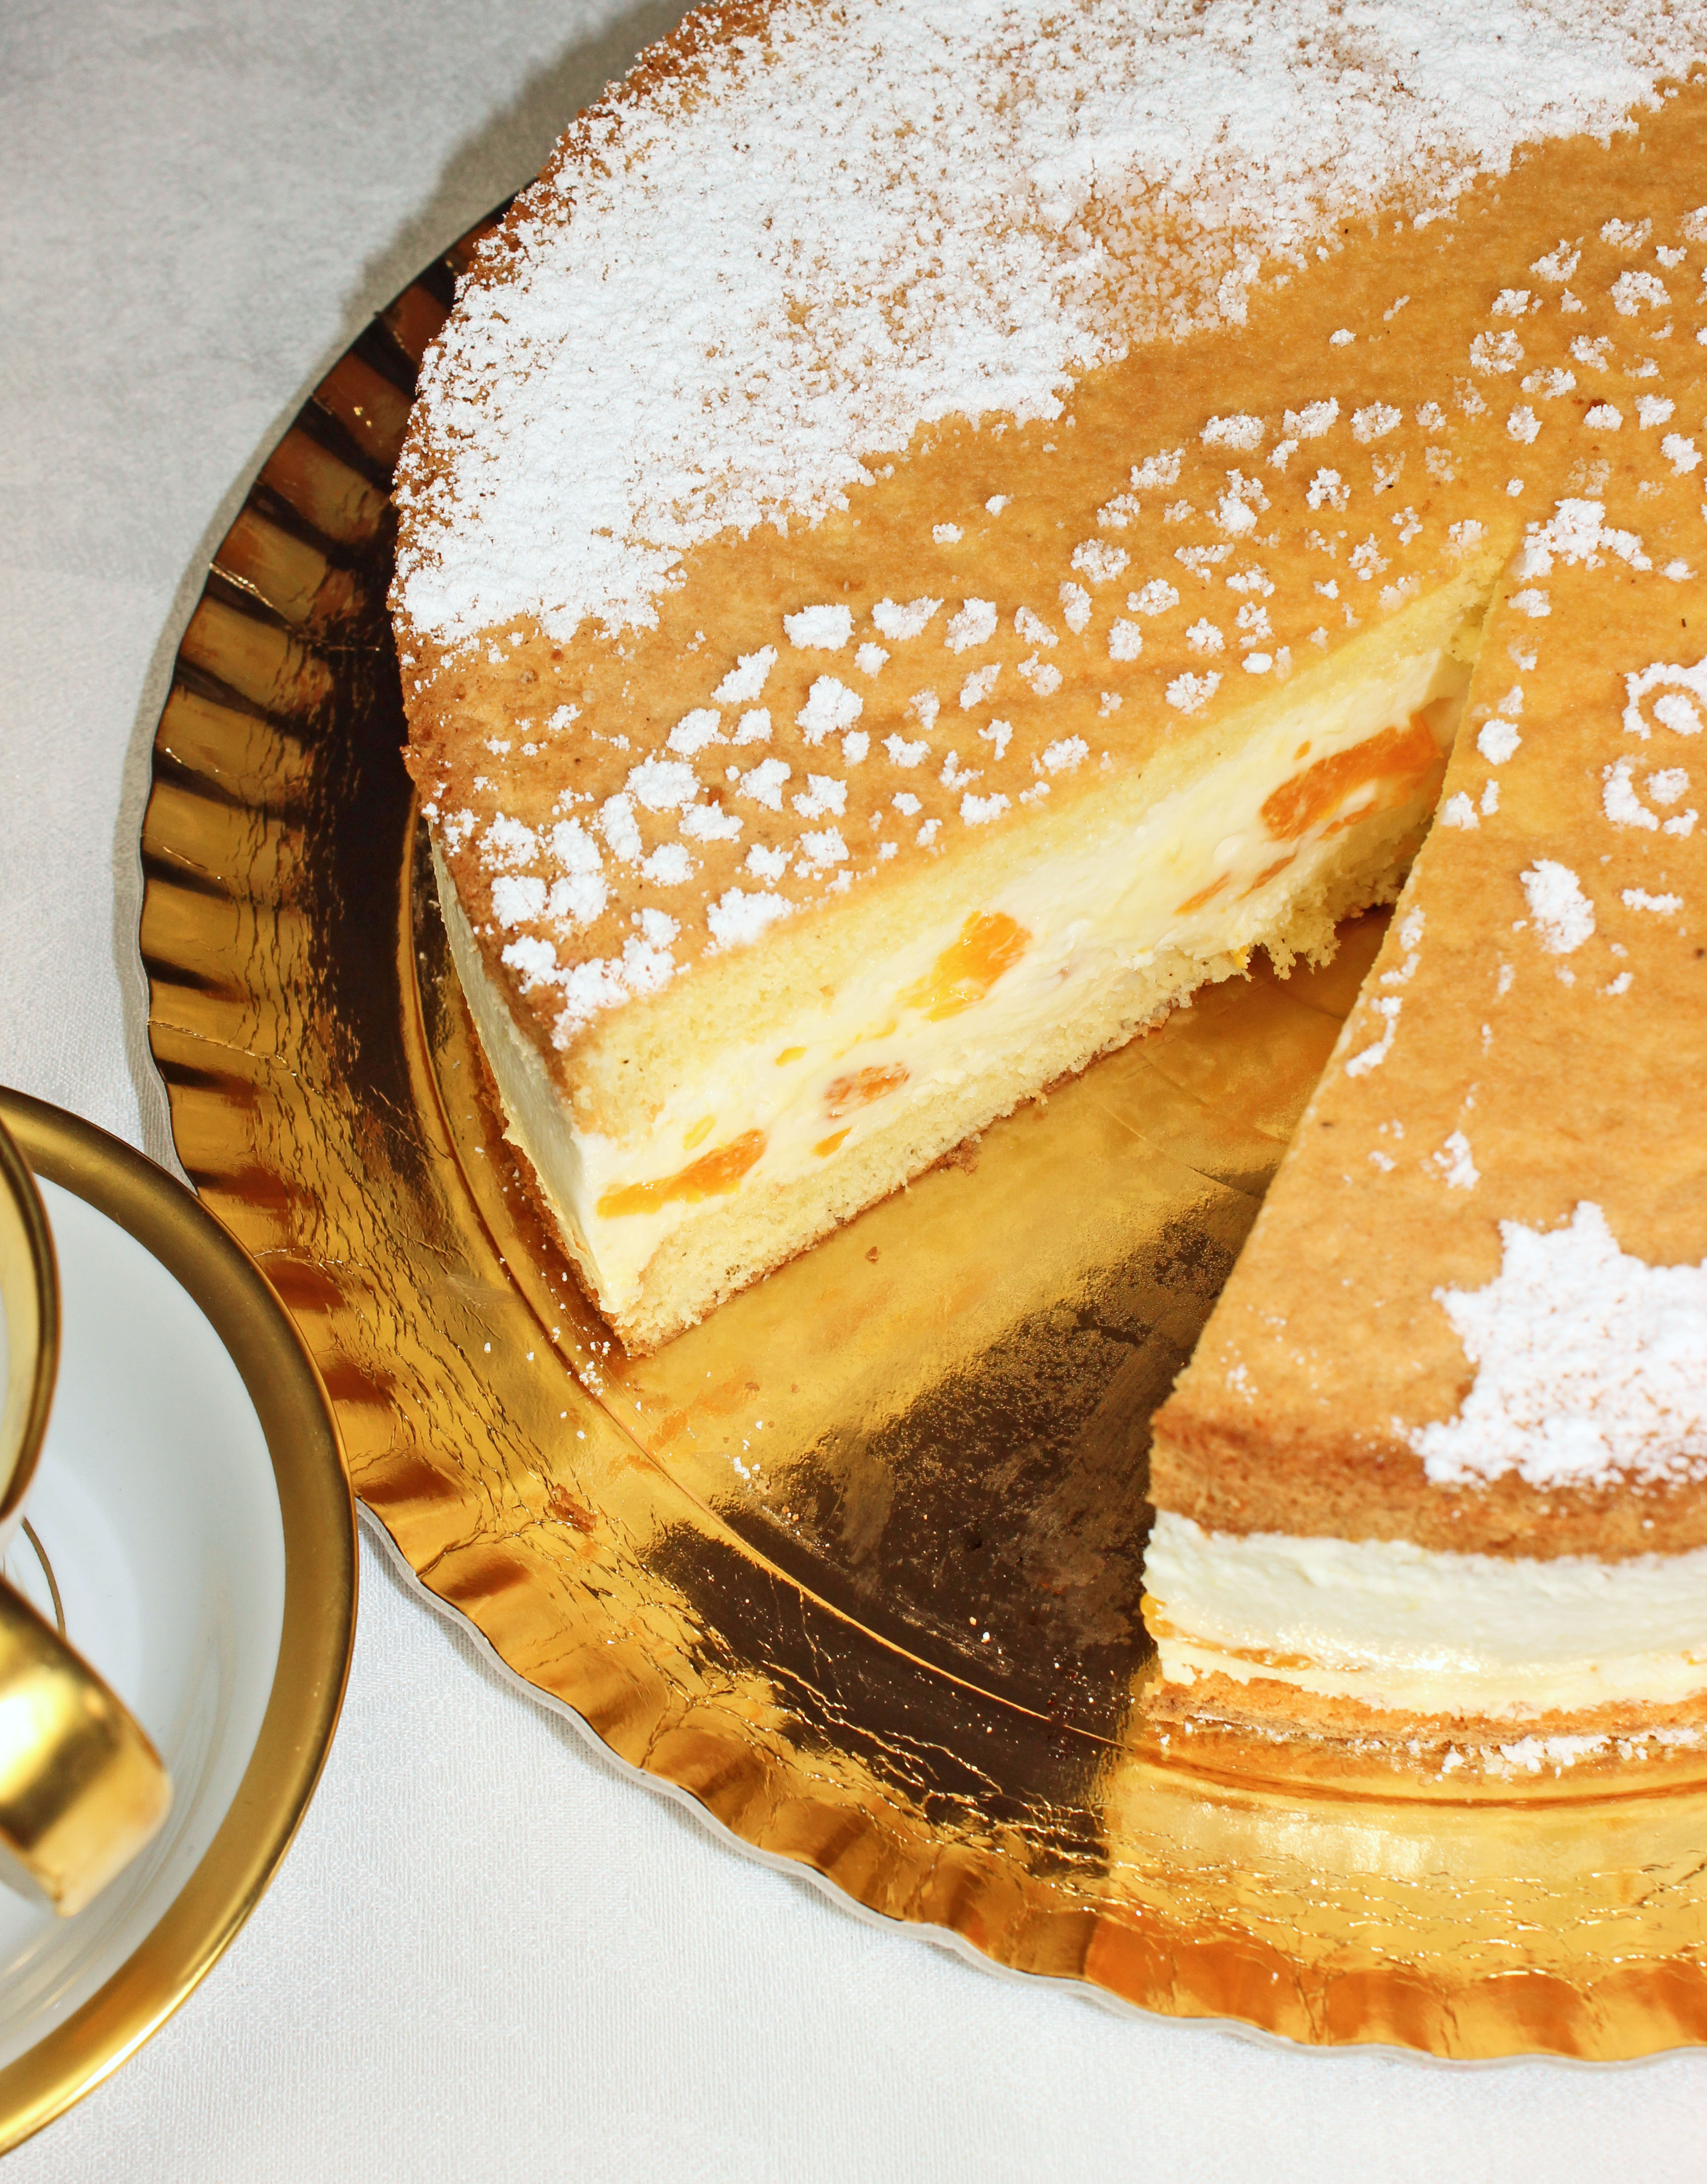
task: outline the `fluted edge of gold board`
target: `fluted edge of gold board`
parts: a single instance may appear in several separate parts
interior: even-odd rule
[[[159,723],[142,843],[151,1038],[184,1167],[290,1306],[336,1409],[355,1490],[428,1594],[479,1631],[506,1666],[653,1783],[687,1794],[745,1847],[813,1870],[868,1913],[940,1930],[996,1962],[1174,2016],[1227,2020],[1307,2043],[1385,2042],[1443,2057],[1626,2059],[1707,2038],[1706,1783],[1683,1762],[1607,1782],[1552,1777],[1471,1795],[1368,1780],[1290,1780],[1271,1756],[1190,1766],[1148,1734],[1139,1592],[1147,1418],[1210,1306],[1374,945],[1353,934],[1343,965],[1312,980],[1236,982],[983,1139],[976,1162],[933,1173],[645,1362],[626,1361],[581,1299],[516,1168],[448,963],[406,776],[396,664],[383,604],[393,543],[388,489],[421,354],[451,304],[467,238],[383,311],[303,406],[216,555]]]
[[[0,1088],[0,1118],[36,1174],[63,1186],[123,1228],[170,1271],[206,1317],[232,1358],[259,1418],[272,1466],[284,1547],[284,1603],[277,1666],[254,1751],[223,1822],[169,1908],[116,1973],[64,2022],[0,2071],[0,2154],[44,2127],[126,2061],[185,2001],[225,1952],[265,1892],[293,1841],[319,1780],[342,1705],[354,1641],[358,1578],[354,1506],[334,1420],[310,1355],[262,1276],[218,1221],[160,1168],[94,1125],[30,1096]]]

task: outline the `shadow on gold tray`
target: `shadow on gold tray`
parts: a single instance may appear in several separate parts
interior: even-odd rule
[[[357,1490],[425,1587],[479,1629],[507,1665],[652,1779],[690,1795],[746,1845],[814,1869],[871,1912],[934,1925],[996,1960],[1174,2014],[1224,2017],[1312,2042],[1387,2041],[1444,2055],[1629,2057],[1707,2036],[1700,1864],[1707,1787],[1670,1772],[1636,1795],[1573,1794],[1569,1778],[1470,1797],[1281,1775],[1261,1754],[1185,1766],[1147,1732],[1140,1591],[1148,1417],[1196,1340],[1373,951],[1380,921],[1358,922],[1327,972],[1234,982],[986,1134],[963,1166],[938,1168],[646,1361],[628,1361],[583,1302],[517,1171],[450,971],[399,745],[404,732],[384,599],[392,546],[388,489],[420,354],[448,309],[460,245],[384,312],[323,382],[268,462],[216,559],[159,727],[143,843],[152,1040],[187,1171],[264,1266],[298,1320],[336,1407]]]

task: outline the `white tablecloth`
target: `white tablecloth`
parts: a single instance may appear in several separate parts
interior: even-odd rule
[[[906,1933],[865,1925],[803,1883],[758,1867],[503,1682],[365,1546],[360,1629],[343,1721],[314,1808],[270,1896],[198,1994],[118,2075],[11,2159],[7,2180],[332,2180],[936,2178],[1684,2178],[1707,2170],[1707,2056],[1598,2072],[1548,2064],[1452,2070],[1379,2053],[1308,2054],[1103,2010],[1069,1989],[990,1976]],[[137,829],[165,672],[214,546],[277,431],[367,318],[428,258],[534,170],[564,119],[678,11],[599,0],[393,0],[387,6],[243,0],[13,0],[0,15],[1,352],[0,1074],[170,1159],[164,1101],[148,1061],[137,948]]]

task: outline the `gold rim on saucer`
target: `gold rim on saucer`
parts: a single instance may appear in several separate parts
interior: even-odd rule
[[[0,1743],[0,1852],[14,1885],[70,1917],[103,1889],[158,1831],[170,1803],[170,1783],[150,1740],[114,1693],[69,1643],[56,1575],[28,1518],[17,1518],[47,1580],[54,1613],[52,1624],[9,1585],[0,1585],[0,1718],[30,1726]],[[21,1154],[0,1123],[0,1292],[4,1297],[9,1368],[0,1440],[0,1520],[19,1512],[32,1485],[47,1424],[59,1348],[59,1294],[53,1243],[38,1190]]]
[[[0,2153],[41,2129],[125,2060],[186,1998],[227,1947],[268,1886],[293,1838],[318,1780],[342,1703],[354,1635],[357,1582],[354,1510],[335,1425],[315,1364],[265,1280],[214,1217],[165,1172],[93,1125],[26,1095],[0,1089],[0,1117],[35,1173],[62,1186],[126,1229],[170,1272],[206,1316],[236,1364],[264,1430],[279,1502],[285,1559],[283,1620],[276,1670],[254,1749],[232,1804],[209,1847],[169,1908],[120,1970],[67,2020],[0,2072]]]
[[[8,1352],[25,1353],[31,1360],[28,1374],[8,1375],[0,1422],[0,1523],[8,1518],[27,1493],[47,1426],[56,1376],[59,1347],[59,1289],[53,1246],[43,1206],[27,1166],[3,1127],[0,1127],[0,1303],[3,1303]]]
[[[448,313],[465,243],[405,289],[322,381],[259,472],[187,628],[157,737],[142,844],[151,1039],[183,1166],[295,1314],[337,1409],[355,1487],[423,1588],[481,1632],[507,1666],[656,1786],[689,1798],[749,1851],[817,1873],[868,1912],[929,1928],[1005,1967],[1081,1981],[1107,1998],[1332,2045],[1370,2041],[1469,2059],[1539,2052],[1610,2061],[1707,2040],[1706,1779],[1682,1760],[1606,1786],[1548,1771],[1475,1794],[1445,1785],[1288,1778],[1284,1762],[1171,1746],[1147,1722],[1148,1649],[1139,1616],[1148,1417],[1195,1340],[1337,1031],[1375,939],[1366,924],[1326,973],[1230,982],[731,1302],[648,1361],[628,1361],[585,1305],[517,1167],[451,970],[399,747],[404,733],[385,596],[391,571],[390,479],[423,349]]]

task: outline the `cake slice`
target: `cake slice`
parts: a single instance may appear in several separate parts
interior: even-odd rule
[[[1327,951],[1342,914],[1394,895],[1433,810],[1487,603],[1536,502],[1562,493],[1583,415],[1571,347],[1669,296],[1644,239],[1619,262],[1635,286],[1581,316],[1559,202],[1617,198],[1636,164],[1663,198],[1697,155],[1702,100],[1653,90],[1701,55],[1700,21],[1654,6],[1603,19],[1510,0],[1366,49],[1305,6],[1135,20],[1122,8],[929,12],[873,0],[830,12],[788,1],[695,16],[576,127],[478,259],[425,371],[400,472],[396,616],[410,740],[454,958],[509,1118],[592,1296],[631,1349],[650,1348],[1029,1096],[1268,947],[1278,965]],[[1490,96],[1464,107],[1464,41],[1482,55]]]
[[[1567,499],[1535,524],[1491,621],[1442,809],[1359,1000],[1193,1359],[1156,1420],[1146,1617],[1159,1643],[1162,1718],[1257,1736],[1302,1736],[1476,1771],[1554,1770],[1700,1741],[1707,1724],[1707,833],[1699,823],[1707,700],[1707,528],[1693,449],[1658,434],[1603,457],[1602,502]],[[1654,400],[1699,420],[1707,403],[1703,350],[1674,352]]]
[[[1467,677],[1462,659],[1481,602],[1476,579],[1454,573],[1403,614],[1208,731],[1144,737],[1099,724],[1083,695],[1046,706],[1021,693],[1011,722],[983,709],[934,736],[867,688],[873,726],[921,757],[901,768],[815,750],[785,728],[812,697],[789,691],[767,744],[742,747],[728,712],[700,772],[668,757],[619,765],[591,811],[532,826],[536,872],[491,875],[488,932],[478,935],[442,849],[436,866],[453,957],[518,1145],[542,1181],[588,1288],[631,1350],[644,1351],[914,1174],[1015,1104],[1144,1028],[1202,981],[1237,972],[1260,944],[1280,961],[1328,952],[1340,916],[1394,894],[1432,810]],[[549,995],[550,1047],[525,1034],[481,944],[519,901],[583,878],[573,861],[639,818],[652,778],[679,764],[683,801],[639,862],[657,862],[684,828],[739,826],[720,894],[702,902],[714,944],[689,968],[643,990],[685,920],[647,905],[621,966],[643,989],[626,1006],[577,1016],[576,988],[552,984],[545,944],[505,938],[497,969],[519,972],[520,999]],[[930,599],[910,607],[919,635],[890,638],[898,685],[951,685],[962,669],[940,632],[946,610]],[[851,839],[867,861],[858,890],[833,890]],[[966,675],[1020,648],[990,633]],[[937,855],[901,862],[895,850],[946,835]],[[739,777],[719,797],[717,762],[733,751]],[[1004,824],[968,822],[962,807],[983,804]],[[524,821],[496,822],[509,855]],[[828,841],[838,863],[821,877],[812,861]],[[786,883],[807,901],[783,923]]]

